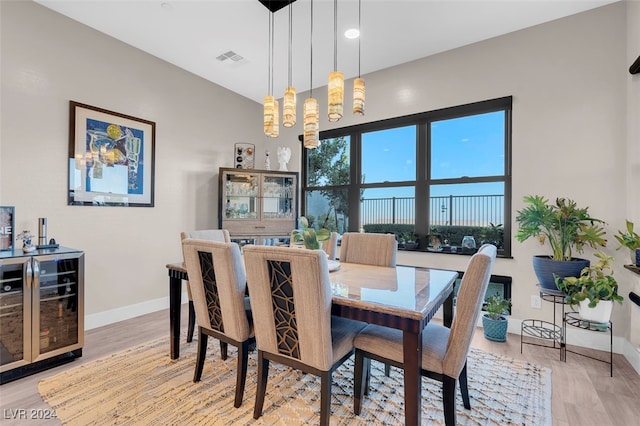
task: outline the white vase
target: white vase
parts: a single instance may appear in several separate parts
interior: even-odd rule
[[[579,302],[579,314],[582,319],[594,322],[601,323],[605,323],[609,322],[612,310],[613,304],[613,300],[608,300],[604,301],[600,300],[597,304],[595,308],[591,308],[588,306],[590,302],[589,298],[583,301]]]

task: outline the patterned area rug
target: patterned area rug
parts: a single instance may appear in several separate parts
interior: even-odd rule
[[[173,361],[168,357],[169,345],[167,339],[161,339],[72,369],[41,381],[38,387],[43,399],[56,410],[58,419],[65,425],[285,425],[317,424],[319,420],[319,378],[272,363],[262,418],[256,421],[252,417],[256,388],[256,351],[250,354],[246,389],[242,406],[236,410],[233,406],[236,368],[235,348],[229,345],[229,358],[225,361],[220,360],[218,342],[211,338],[201,383],[192,382],[197,342],[182,344],[180,359]],[[458,390],[457,413],[458,423],[464,425],[551,425],[551,371],[546,368],[473,349],[468,357],[469,387],[472,409],[464,410]],[[364,399],[361,416],[353,415],[353,363],[351,359],[335,372],[332,390],[331,425],[400,425],[404,423],[402,372],[394,367],[390,378],[385,377],[383,365],[372,361],[371,394]],[[423,378],[422,424],[443,424],[440,383]]]

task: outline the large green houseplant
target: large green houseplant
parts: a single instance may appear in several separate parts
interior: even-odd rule
[[[535,271],[540,283],[543,288],[557,290],[554,277],[577,276],[584,267],[589,266],[589,261],[573,257],[574,252],[582,253],[585,245],[595,248],[606,246],[605,232],[603,227],[604,221],[590,216],[587,207],[580,209],[575,201],[563,198],[557,198],[554,204],[540,195],[530,195],[524,197],[525,207],[517,212],[516,221],[519,227],[516,233],[516,238],[520,243],[532,237],[537,238],[541,244],[549,243],[553,254],[549,256],[534,256],[533,262]]]
[[[600,260],[592,266],[583,269],[579,277],[556,277],[556,286],[566,294],[566,303],[572,306],[578,306],[581,318],[601,323],[609,322],[613,301],[622,303],[623,297],[618,294],[618,284],[613,275],[613,270],[611,262],[615,259],[603,252],[597,252],[593,254]]]

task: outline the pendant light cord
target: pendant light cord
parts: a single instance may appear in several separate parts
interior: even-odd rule
[[[289,43],[288,62],[289,60],[288,73],[288,86],[291,87],[292,85],[292,7],[290,2],[289,4]]]
[[[334,0],[334,71],[337,71],[337,0]]]
[[[360,33],[358,39],[358,78],[362,77],[361,76],[361,39],[362,35],[361,20],[361,0],[358,0],[358,29]]]
[[[310,21],[311,19],[310,26],[310,98],[314,97],[313,96],[313,0],[311,0],[310,4],[311,6]]]

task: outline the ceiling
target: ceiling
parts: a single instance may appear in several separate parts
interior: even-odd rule
[[[268,92],[269,42],[269,10],[258,0],[90,0],[35,0],[40,4],[259,103]],[[362,0],[361,57],[361,74],[366,74],[604,5],[615,0],[391,0]],[[330,0],[314,0],[313,6],[313,88],[324,86],[334,63],[334,2]],[[310,8],[311,0],[298,0],[290,4],[293,16],[292,53],[292,82],[299,93],[310,88]],[[338,21],[337,65],[348,80],[358,75],[358,41],[344,38],[345,29],[358,27],[358,0],[339,0],[337,9]],[[274,12],[274,47],[273,94],[280,98],[288,82],[289,6]],[[240,56],[218,60],[229,51]]]

